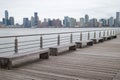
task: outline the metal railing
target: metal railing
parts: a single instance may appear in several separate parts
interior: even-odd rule
[[[37,49],[48,48],[52,46],[62,45],[63,44],[67,44],[79,41],[85,40],[89,40],[93,38],[97,38],[107,36],[117,35],[120,34],[120,29],[108,29],[110,30],[106,29],[108,30],[99,30],[85,31],[69,32],[53,33],[41,34],[25,35],[9,36],[1,36],[0,39],[3,39],[3,41],[0,42],[0,54],[5,53],[9,54],[10,52],[14,54],[20,53],[21,52],[25,52]],[[5,39],[10,39],[11,42],[7,42],[7,40],[6,41],[5,43],[4,40]]]

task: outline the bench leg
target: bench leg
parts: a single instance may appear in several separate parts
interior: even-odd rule
[[[49,53],[47,52],[45,53],[40,54],[40,59],[49,59]]]
[[[93,43],[96,44],[99,42],[97,40],[93,40]]]
[[[113,39],[117,38],[117,36],[113,36]]]
[[[107,40],[111,40],[111,37],[108,37]]]
[[[52,48],[48,49],[50,50],[50,55],[55,56],[59,55],[58,54],[58,49],[56,48]]]
[[[107,38],[106,37],[102,38],[105,40],[103,41],[107,41]]]
[[[12,64],[11,60],[5,58],[1,58],[3,59],[0,59],[0,67],[4,69],[8,69],[8,70],[12,69]]]
[[[101,43],[105,41],[102,39],[98,41],[101,42]]]
[[[93,42],[88,42],[87,45],[89,46],[93,46]]]
[[[70,46],[69,48],[70,52],[72,50],[76,50],[76,45],[72,46]]]
[[[12,68],[12,61],[8,60],[7,67],[8,70],[11,70]]]
[[[82,48],[82,43],[76,43],[77,48]]]

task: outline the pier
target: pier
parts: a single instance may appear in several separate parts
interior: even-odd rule
[[[63,53],[65,54],[61,54],[57,56],[49,56],[49,59],[42,59],[32,62],[24,64],[26,65],[21,65],[13,68],[10,70],[0,68],[0,80],[120,80],[120,38],[119,31],[113,30],[106,30],[104,31],[92,31],[78,32],[76,33],[80,33],[78,38],[81,39],[78,41],[82,42],[83,40],[83,33],[86,33],[87,35],[87,40],[97,39],[101,38],[105,38],[104,43],[102,40],[102,42],[98,40],[93,44],[90,46],[85,43],[86,46],[84,47],[77,48],[76,50],[72,51],[67,51]],[[14,47],[15,55],[19,53],[19,48],[18,44],[21,42],[18,42],[18,37],[22,37],[20,36],[8,36],[6,37],[0,37],[2,38],[15,37],[15,47]],[[58,46],[62,45],[61,38],[62,38],[60,32],[57,36],[57,41],[56,46]],[[43,37],[44,35],[40,36],[39,44],[40,49],[44,48],[44,44],[43,41],[44,41]],[[73,40],[74,36],[74,34],[70,32],[70,38],[69,43],[79,42]],[[104,37],[109,35],[109,38],[108,39]],[[32,43],[30,43],[26,45],[30,45]],[[91,42],[89,41],[83,41],[86,42]],[[93,34],[93,37],[90,35]],[[3,44],[6,45],[6,43]],[[49,40],[51,39],[50,37]]]

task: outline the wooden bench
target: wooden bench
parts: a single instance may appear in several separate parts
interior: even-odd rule
[[[49,48],[50,52],[50,55],[55,56],[59,55],[59,54],[64,52],[67,51],[72,51],[76,50],[76,44],[74,43],[70,43],[72,44],[66,44],[52,47]]]
[[[95,38],[90,40],[93,40],[94,45],[95,44],[99,43],[104,42],[104,39],[102,38]]]
[[[76,43],[77,48],[81,48],[89,46],[93,46],[93,40],[86,40],[77,42]]]
[[[40,49],[42,50],[37,50],[25,53],[17,53],[13,55],[0,57],[0,67],[6,69],[12,69],[14,67],[29,63],[30,62],[31,62],[41,59],[48,59],[49,57],[49,49]]]

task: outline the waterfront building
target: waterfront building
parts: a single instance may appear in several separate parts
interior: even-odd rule
[[[10,17],[9,20],[9,25],[14,25],[14,17]]]
[[[85,26],[88,27],[89,25],[89,17],[86,13],[85,18]]]
[[[118,27],[120,27],[120,12],[116,12],[116,22],[115,26]]]
[[[38,13],[36,11],[34,14],[34,26],[38,26],[39,20]]]
[[[107,20],[105,19],[100,19],[99,23],[100,21],[102,26],[103,27],[107,26]]]
[[[84,18],[80,18],[80,27],[84,27],[85,25],[85,19]]]
[[[49,27],[54,25],[52,24],[53,22],[49,17],[48,21],[48,25]]]
[[[68,23],[70,23],[70,27],[72,27],[72,28],[76,26],[76,19],[74,18],[70,18],[70,22]]]
[[[9,25],[9,19],[8,21],[9,14],[7,10],[5,10],[5,24],[6,26]]]
[[[58,28],[62,27],[62,24],[60,19],[53,19],[52,22],[53,27]]]
[[[65,16],[63,22],[64,26],[66,27],[70,27],[70,18],[67,16]]]
[[[45,20],[41,23],[41,27],[46,28],[48,27],[48,22],[46,18],[43,19]]]
[[[2,19],[2,24],[5,24],[5,18]]]
[[[28,18],[23,18],[23,27],[26,28],[30,28],[31,27],[30,22]]]
[[[90,23],[90,27],[98,27],[98,23],[96,18],[92,18],[94,19],[91,19],[89,25]]]
[[[108,19],[108,23],[109,27],[113,27],[114,25],[114,19],[115,18],[111,17]]]
[[[31,27],[34,27],[34,17],[32,15],[31,20]]]

